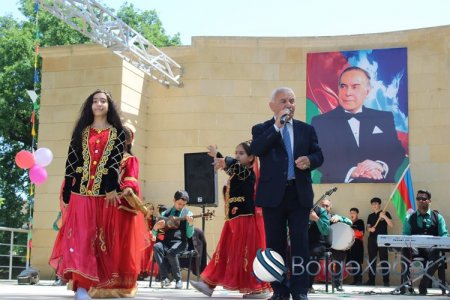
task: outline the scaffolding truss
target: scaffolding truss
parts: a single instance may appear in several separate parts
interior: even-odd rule
[[[146,39],[140,34],[126,24],[106,8],[94,0],[39,0],[41,7],[70,26],[89,38],[94,42],[99,44],[109,49],[126,61],[130,63],[147,74],[153,79],[164,85],[182,87],[181,78],[182,70],[181,66]]]

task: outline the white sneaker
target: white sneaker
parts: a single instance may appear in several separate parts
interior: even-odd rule
[[[167,278],[163,280],[162,280],[160,284],[161,284],[161,288],[163,288],[171,285],[171,281]]]
[[[178,280],[177,282],[176,280],[175,289],[182,289],[183,287],[183,282],[181,280]]]
[[[190,281],[191,284],[195,289],[204,294],[207,296],[211,297],[214,290],[215,289],[210,288],[207,284],[202,281]]]
[[[75,294],[75,300],[90,300],[92,299],[88,294],[86,290],[87,289],[82,288],[78,288],[76,293]]]

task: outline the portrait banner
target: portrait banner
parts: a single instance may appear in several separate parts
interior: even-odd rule
[[[407,48],[391,48],[389,49],[378,49],[347,51],[312,53],[307,53],[306,102],[306,121],[314,126],[324,155],[324,164],[313,172],[313,183],[358,183],[397,182],[408,163],[408,103]]]

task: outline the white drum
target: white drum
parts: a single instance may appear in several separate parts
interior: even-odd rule
[[[354,234],[354,230],[350,226],[346,224],[341,222],[333,223],[330,228],[330,232],[328,236],[328,240],[331,245],[331,248],[335,250],[340,250],[344,251],[349,249],[353,244],[355,240]]]

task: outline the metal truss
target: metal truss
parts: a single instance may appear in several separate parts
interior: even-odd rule
[[[164,85],[168,86],[172,85],[180,87],[182,86],[180,79],[182,71],[181,66],[146,39],[140,34],[131,28],[107,9],[94,0],[39,0],[41,6],[50,13],[95,42],[111,50],[116,54],[150,76],[155,80]]]

